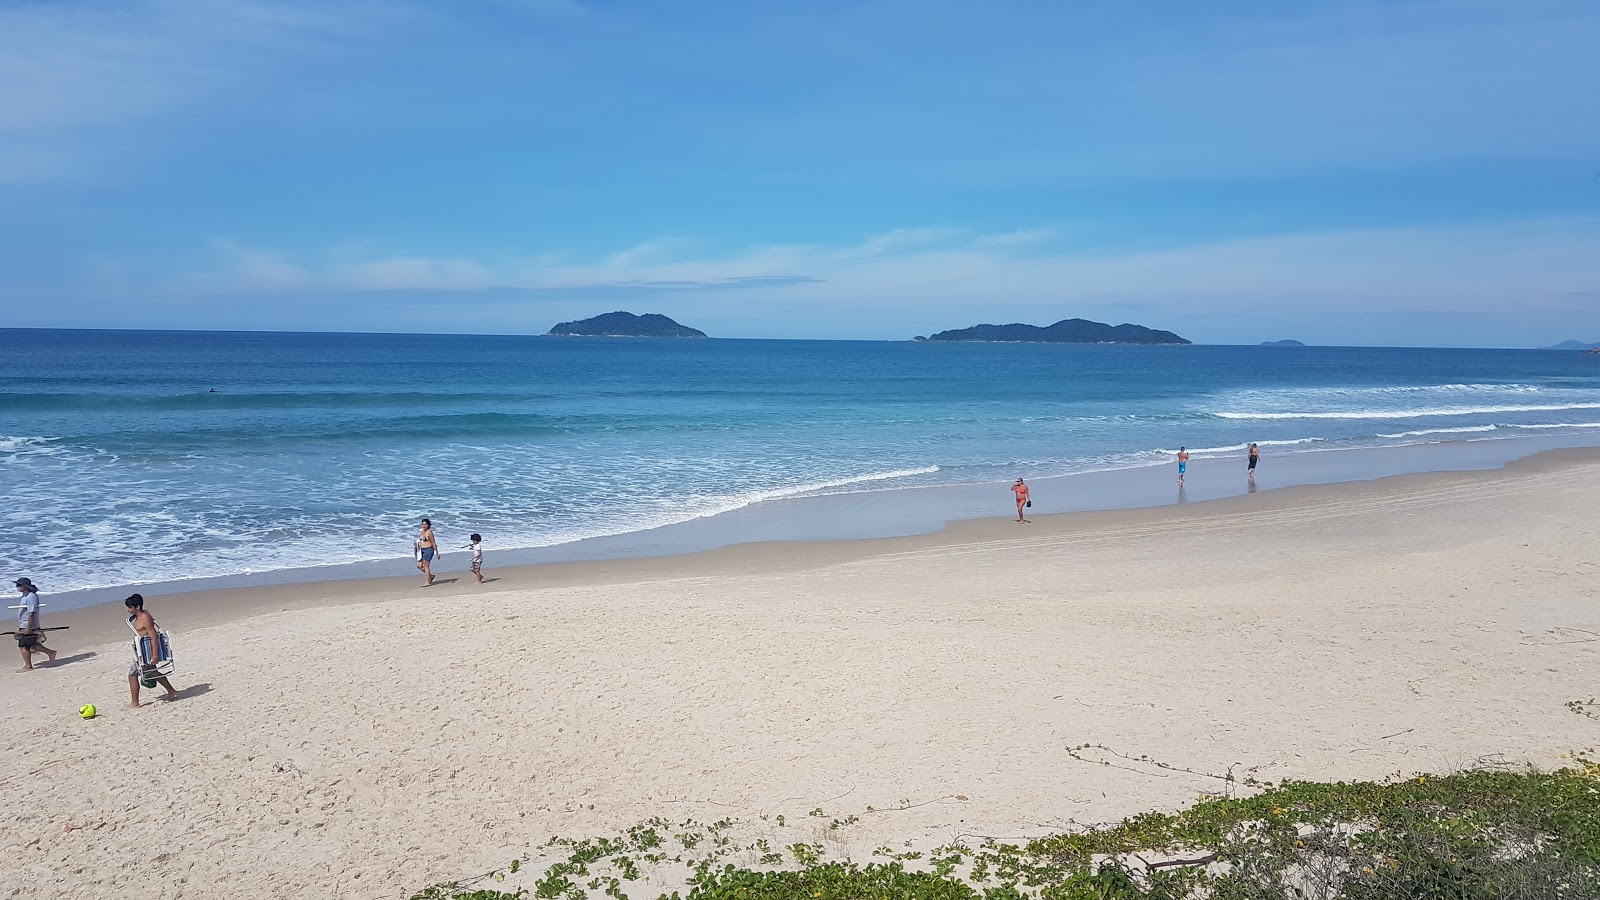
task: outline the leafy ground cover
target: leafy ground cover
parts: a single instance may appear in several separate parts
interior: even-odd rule
[[[811,810],[804,832],[820,840],[736,840],[741,824],[729,818],[709,824],[652,819],[616,836],[581,839],[551,838],[534,866],[531,855],[471,880],[429,886],[411,900],[879,900],[1395,900],[1589,900],[1600,897],[1600,766],[1581,754],[1557,771],[1479,769],[1438,776],[1392,777],[1381,782],[1262,782],[1196,772],[1223,781],[1224,789],[1177,812],[1147,812],[1114,824],[1078,829],[1016,845],[989,840],[943,846],[926,852],[878,847],[866,861],[851,859],[831,837],[851,829],[860,819]],[[765,832],[783,831],[789,823],[777,815]],[[1152,759],[1123,757],[1150,766],[1173,769]],[[1107,748],[1084,745],[1071,751],[1078,755]],[[1592,701],[1574,707],[1577,714],[1591,715]]]

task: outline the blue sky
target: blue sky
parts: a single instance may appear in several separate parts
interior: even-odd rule
[[[1169,328],[1200,342],[1243,343],[1293,336],[1311,343],[1526,346],[1600,337],[1600,10],[1594,2],[1125,3],[672,3],[476,0],[441,3],[232,0],[0,0],[0,325],[539,333],[555,322],[617,309],[664,313],[721,337],[900,338],[983,321],[1044,323],[1072,316]]]

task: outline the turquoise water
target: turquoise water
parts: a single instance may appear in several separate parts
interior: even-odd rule
[[[1246,442],[1258,441],[1269,458],[1335,449],[1599,432],[1600,356],[1544,351],[1183,346],[1151,347],[726,340],[666,341],[573,338],[7,330],[8,363],[0,377],[0,488],[9,502],[0,566],[56,591],[408,557],[416,519],[431,516],[450,547],[470,531],[482,531],[494,549],[545,547],[708,517],[783,498],[996,482],[1163,464],[1183,444],[1200,460],[1241,454]]]

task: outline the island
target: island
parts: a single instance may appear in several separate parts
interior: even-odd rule
[[[1548,350],[1561,350],[1591,352],[1600,347],[1600,343],[1587,342],[1573,339],[1575,340],[1567,340],[1557,344],[1538,348]]]
[[[1289,339],[1283,340],[1261,342],[1261,346],[1298,347],[1305,347],[1307,345],[1297,340]]]
[[[1017,323],[1003,325],[981,324],[967,328],[940,332],[927,336],[929,342],[1030,342],[1063,343],[1154,344],[1175,344],[1188,345],[1190,341],[1171,332],[1126,323],[1115,326],[1074,317],[1044,327]]]
[[[707,338],[704,332],[683,325],[664,315],[652,314],[637,315],[623,311],[616,311],[581,320],[562,322],[551,328],[547,335],[568,336],[645,337],[688,338]]]

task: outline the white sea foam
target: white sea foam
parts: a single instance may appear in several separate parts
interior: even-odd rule
[[[54,438],[39,436],[0,436],[0,453],[16,453],[50,451],[56,448],[50,446]]]
[[[1225,392],[1222,396],[1299,397],[1307,398],[1328,397],[1336,398],[1368,396],[1407,396],[1442,394],[1454,396],[1463,394],[1544,393],[1550,390],[1537,385],[1521,383],[1449,383],[1437,385],[1403,385],[1360,387],[1294,387],[1251,389],[1236,389]]]
[[[940,466],[927,466],[865,475],[770,491],[754,492],[763,495],[753,502],[808,495],[821,496],[876,492],[895,489],[874,485],[878,482],[935,474],[941,471]],[[852,490],[845,489],[863,485],[873,485]]]
[[[1554,405],[1509,405],[1378,409],[1272,411],[1249,411],[1227,410],[1210,413],[1219,418],[1237,420],[1337,419],[1342,420],[1373,419],[1377,420],[1506,414],[1511,413],[1554,412],[1600,409],[1600,402],[1583,402]]]
[[[1191,455],[1218,454],[1247,450],[1251,442],[1240,442],[1235,444],[1213,447],[1194,447],[1186,448]],[[1305,438],[1270,440],[1260,440],[1255,442],[1259,447],[1282,446],[1293,446],[1318,443],[1323,443],[1327,439],[1316,437],[1305,437]],[[1180,451],[1175,448],[1171,449],[1161,448],[1151,452],[1170,457]]]
[[[1393,439],[1400,439],[1410,437],[1419,437],[1443,434],[1458,434],[1492,432],[1496,430],[1498,426],[1492,424],[1488,425],[1413,430],[1395,433],[1378,433],[1377,437]]]
[[[1411,430],[1394,433],[1377,433],[1378,437],[1392,439],[1454,434],[1489,433],[1504,431],[1529,430],[1578,429],[1600,428],[1600,423],[1501,423],[1471,426]]]
[[[763,502],[806,496],[815,496],[840,488],[932,474],[940,471],[939,466],[926,466],[812,481],[788,486],[751,490],[728,495],[687,498],[662,498],[654,511],[631,517],[625,522],[584,527],[569,527],[555,532],[534,536],[502,535],[496,547],[500,549],[533,549],[566,544],[597,538],[612,537],[722,515]]]
[[[1540,386],[1523,383],[1490,383],[1450,383],[1435,385],[1397,385],[1370,387],[1332,388],[1317,388],[1312,390],[1331,392],[1358,393],[1389,393],[1404,394],[1411,393],[1509,391],[1535,392],[1541,390]]]
[[[35,568],[52,590],[78,590],[278,571],[309,565],[332,566],[403,559],[410,547],[405,536],[367,534],[363,537],[329,542],[326,522],[297,520],[288,515],[269,533],[197,526],[183,517],[140,507],[119,521],[114,514],[80,526],[77,534],[92,540],[61,543],[46,538],[32,547],[42,558],[72,560],[69,572]],[[721,495],[662,496],[640,501],[615,516],[553,524],[545,521],[530,530],[472,525],[491,537],[492,550],[534,549],[639,532],[729,513],[761,502],[821,494],[831,490],[938,473],[937,465],[865,473]],[[197,531],[216,543],[206,552],[208,564],[203,572],[194,571],[191,558],[141,553],[142,545],[125,540],[131,534],[192,538]],[[461,529],[476,519],[472,509],[457,509],[448,517],[435,513],[435,523]]]
[[[1228,390],[1210,396],[1194,411],[1226,420],[1255,421],[1332,420],[1384,420],[1437,417],[1455,417],[1600,409],[1600,391],[1591,388],[1549,387],[1523,383],[1450,383],[1437,385],[1353,387],[1296,387]]]

